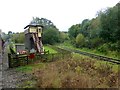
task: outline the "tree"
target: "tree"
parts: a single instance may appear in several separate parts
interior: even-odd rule
[[[100,17],[95,17],[97,18],[92,18],[94,19],[90,20],[89,31],[88,29],[89,33],[88,37],[91,39],[98,38],[100,33],[101,28],[100,27]]]
[[[70,38],[76,38],[77,35],[79,30],[80,30],[80,24],[75,24],[77,25],[73,25],[69,28],[68,33]]]
[[[44,27],[44,29],[54,28],[58,30],[56,26],[54,25],[52,21],[45,18],[33,17],[33,19],[30,23],[30,24],[34,24],[43,25]]]
[[[118,25],[119,19],[118,19],[120,11],[118,8],[119,8],[120,4],[118,4],[112,8],[109,8],[105,11],[101,13],[103,14],[100,14],[101,28],[102,29],[100,33],[100,35],[105,41],[109,42],[113,42],[114,43],[118,41],[119,39],[120,41],[120,26]]]
[[[43,43],[46,44],[54,44],[58,42],[59,42],[59,31],[57,31],[57,30],[53,28],[54,29],[49,29],[44,31],[43,34]]]
[[[84,35],[80,34],[78,34],[76,38],[76,47],[83,47],[84,45],[85,39]]]
[[[89,35],[89,29],[90,23],[89,19],[84,19],[82,22],[81,27],[79,31],[79,33],[82,33],[85,37]]]
[[[15,43],[24,43],[25,41],[25,37],[24,32],[20,32],[22,33],[14,33],[11,38],[11,40]]]
[[[60,32],[60,42],[64,42],[64,41],[69,39],[68,34],[63,32]]]

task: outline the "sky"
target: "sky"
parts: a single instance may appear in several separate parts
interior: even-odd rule
[[[68,31],[68,27],[69,29],[72,25],[77,24],[82,22],[82,20],[87,19],[91,19],[95,17],[96,17],[97,12],[108,7],[112,7],[116,5],[119,1],[120,0],[0,0],[0,28],[2,31],[3,32],[7,33],[8,31],[17,32],[22,32],[24,31],[24,27],[29,24],[33,17],[45,18],[52,21],[56,26],[59,30],[60,31]]]

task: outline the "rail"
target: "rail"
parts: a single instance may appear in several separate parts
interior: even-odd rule
[[[61,47],[63,48],[60,47],[58,47],[56,48],[63,49],[71,52],[77,53],[88,56],[94,58],[101,60],[107,61],[112,63],[119,64],[120,64],[120,60],[118,59],[116,59],[104,56],[93,54],[87,52],[83,52],[78,50],[71,49],[66,47]]]

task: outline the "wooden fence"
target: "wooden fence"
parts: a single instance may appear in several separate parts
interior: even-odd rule
[[[18,67],[19,66],[23,66],[28,64],[33,63],[36,61],[40,60],[42,63],[43,61],[46,62],[44,61],[49,62],[57,60],[71,57],[71,53],[56,53],[54,54],[35,54],[35,57],[32,59],[29,58],[29,55],[26,54],[22,55],[12,54],[8,54],[9,66],[9,68]]]

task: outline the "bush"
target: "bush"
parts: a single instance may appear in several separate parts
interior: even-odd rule
[[[103,44],[103,40],[100,38],[93,38],[95,39],[91,39],[90,41],[91,45],[91,48],[95,48],[101,46],[99,45]]]
[[[80,34],[78,34],[76,38],[76,47],[83,47],[85,43],[85,39],[84,35]]]
[[[98,48],[97,50],[102,53],[107,54],[109,50],[108,48],[108,44],[106,43],[104,44],[99,47]]]
[[[117,43],[108,43],[110,44],[109,47],[111,51],[118,51],[119,53],[120,49],[120,42],[115,42]]]
[[[52,29],[44,30],[43,35],[43,43],[46,44],[51,44],[51,45],[59,42],[59,31],[53,28]]]

